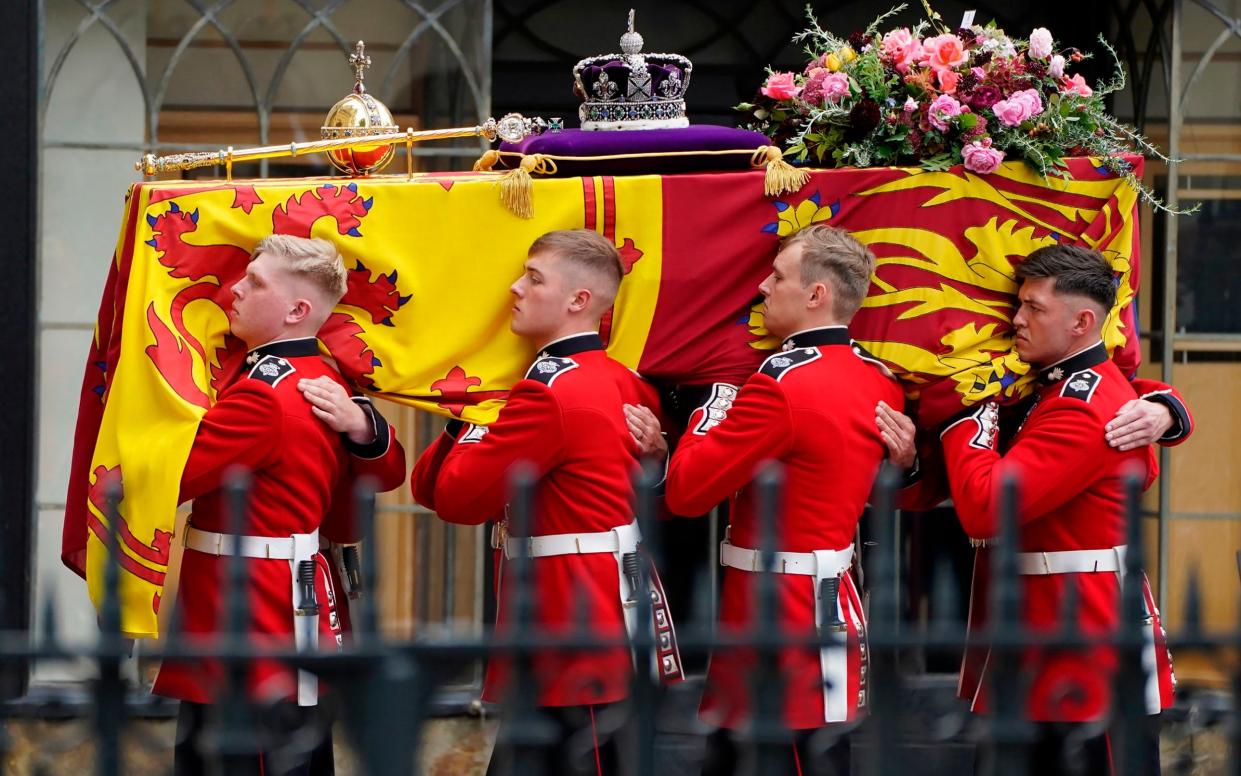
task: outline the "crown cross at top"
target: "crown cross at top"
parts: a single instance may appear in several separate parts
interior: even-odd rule
[[[364,83],[365,73],[372,63],[371,59],[365,52],[365,45],[363,41],[358,41],[356,45],[354,53],[349,56],[349,61],[355,72],[355,77],[356,81],[355,90],[360,93],[365,91]]]

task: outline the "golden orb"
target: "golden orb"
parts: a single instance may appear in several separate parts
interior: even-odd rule
[[[359,41],[349,60],[355,71],[356,82],[353,90],[330,109],[321,129],[322,139],[356,138],[400,132],[389,110],[384,104],[366,92],[364,85],[365,70],[370,66],[371,60],[365,53],[364,42]],[[381,170],[394,157],[394,147],[390,142],[330,151],[326,154],[332,165],[342,172],[352,175],[363,175]]]

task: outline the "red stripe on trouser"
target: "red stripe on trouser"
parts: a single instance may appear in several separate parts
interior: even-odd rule
[[[594,706],[588,706],[591,720],[592,742],[593,740],[597,776],[603,776],[603,772],[601,763],[599,743],[597,734],[597,730],[595,721]]]

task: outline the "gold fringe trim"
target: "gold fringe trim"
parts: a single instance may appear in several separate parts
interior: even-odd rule
[[[809,172],[795,168],[783,159],[783,154],[777,146],[764,146],[754,151],[751,161],[753,167],[765,167],[764,190],[765,195],[771,197],[798,192],[810,179]]]
[[[516,161],[517,165],[503,174],[500,179],[501,197],[506,208],[521,218],[533,218],[532,195],[532,175],[554,175],[557,171],[557,160],[577,162],[652,158],[750,155],[751,167],[765,169],[764,194],[771,197],[798,192],[808,181],[811,175],[808,171],[794,167],[784,160],[782,152],[775,146],[763,146],[756,149],[731,149],[712,151],[686,151],[586,156],[571,156],[540,154],[525,155],[511,151],[488,150],[474,163],[473,170],[481,172],[492,171],[503,162],[507,165]]]

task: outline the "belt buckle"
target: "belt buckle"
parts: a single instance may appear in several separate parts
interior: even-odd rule
[[[503,550],[506,549],[506,545],[508,537],[507,518],[496,523],[495,528],[495,532],[496,539],[494,548]]]

